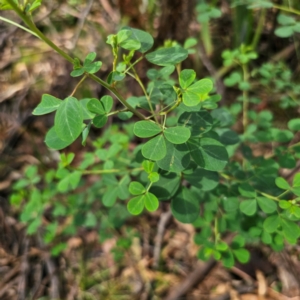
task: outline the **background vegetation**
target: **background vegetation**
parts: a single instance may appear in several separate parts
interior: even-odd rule
[[[2,10],[0,18],[1,83],[0,104],[1,163],[0,256],[0,299],[259,299],[283,299],[299,297],[299,256],[298,239],[300,235],[299,174],[299,65],[300,4],[296,1],[170,1],[140,0],[110,1],[71,1],[28,1],[20,6],[34,21],[38,30],[68,55],[84,61],[83,69],[75,63],[75,67],[56,53],[41,40],[19,27],[26,26],[13,10]],[[145,133],[144,123],[139,123],[139,116],[123,108],[104,87],[89,79],[81,82],[77,75],[94,73],[118,91],[127,102],[144,114],[154,112],[143,96],[148,94],[155,106],[166,110],[172,108],[166,123],[169,129],[187,123],[191,133],[182,132],[181,136],[196,138],[200,129],[201,146],[190,146],[190,152],[209,148],[213,155],[202,161],[195,155],[187,162],[182,158],[175,165],[155,155],[151,147],[140,149],[153,135],[165,136],[167,146],[184,153],[180,146],[184,142],[175,140],[155,127],[147,128],[154,134]],[[57,101],[74,94],[87,108],[83,117],[95,125],[83,139],[60,144],[48,133],[54,122],[53,114],[42,115],[45,111],[40,101]],[[133,76],[125,71],[130,65],[133,42],[120,45],[119,65],[111,71],[115,56],[113,38],[124,26],[145,30],[155,38],[152,53],[156,49],[167,49],[167,55],[159,62],[153,54],[136,64]],[[197,109],[184,108],[179,100],[189,106],[194,78],[214,81],[214,88],[200,93],[203,102]],[[189,57],[178,65],[171,50],[180,47]],[[0,9],[11,8],[10,1],[0,1]],[[137,208],[136,199],[145,199],[142,207]],[[90,104],[91,99],[97,99],[95,107]],[[136,217],[145,207],[149,210]],[[137,50],[134,59],[141,57]],[[177,90],[170,89],[175,83]]]

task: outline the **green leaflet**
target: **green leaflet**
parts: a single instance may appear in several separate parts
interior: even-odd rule
[[[191,155],[195,162],[202,168],[212,171],[221,171],[226,165],[228,161],[228,154],[225,147],[221,143],[214,139],[210,138],[202,138],[198,139],[189,139],[188,144],[190,151]]]
[[[139,182],[134,181],[130,183],[129,188],[129,192],[133,195],[139,195],[145,193],[146,191],[145,187]]]
[[[197,199],[192,192],[188,189],[184,187],[180,189],[180,190],[174,197],[171,202],[171,207],[172,213],[177,220],[183,223],[191,223],[195,221],[199,215],[200,210],[200,206]]]
[[[73,142],[71,141],[64,141],[58,137],[58,136],[54,127],[54,125],[47,133],[45,138],[45,142],[47,146],[48,147],[55,150],[60,150],[65,148],[71,144]]]
[[[142,53],[144,53],[150,49],[151,48],[152,48],[154,41],[152,36],[148,33],[144,31],[138,29],[132,28],[126,26],[122,28],[125,29],[131,32],[131,34],[130,38],[139,42],[140,42],[140,47],[137,49],[136,50]]]
[[[184,89],[185,89],[192,84],[196,77],[196,72],[194,70],[190,69],[186,69],[182,71],[181,72],[179,78],[179,82],[181,87]]]
[[[62,105],[62,100],[59,99],[53,96],[46,94],[45,93],[42,97],[42,99],[38,106],[33,110],[32,114],[35,115],[42,115],[47,114],[56,110],[57,110],[60,105],[61,103]]]
[[[103,106],[101,102],[95,98],[91,98],[89,102],[87,104],[87,109],[91,112],[93,113],[102,115],[106,113]]]
[[[98,128],[102,128],[107,122],[108,118],[107,115],[100,115],[96,116],[93,120],[93,125]]]
[[[142,149],[142,153],[145,158],[156,161],[159,160],[163,159],[166,155],[167,152],[166,147],[166,143],[164,138],[163,135],[158,135],[143,145]]]
[[[131,199],[130,200],[127,205],[128,210],[131,214],[136,215],[140,214],[143,210],[145,206],[147,210],[151,212],[156,211],[159,205],[159,202],[157,198],[154,194],[147,192],[147,193],[140,195]]]
[[[166,156],[162,159],[157,161],[157,164],[161,169],[172,172],[180,172],[187,168],[189,165],[190,161],[190,157],[189,150],[186,144],[174,145],[168,141],[166,139]]]
[[[206,132],[210,131],[212,129],[213,123],[213,119],[210,114],[206,111],[202,110],[198,112],[185,112],[180,115],[178,122],[179,125],[188,127],[190,129],[192,138],[193,137],[197,137],[201,135]]]
[[[157,65],[162,66],[175,65],[181,62],[186,59],[188,55],[188,51],[180,46],[174,46],[176,47],[162,48],[157,50],[153,52],[146,54],[146,59],[150,62]]]
[[[142,138],[146,138],[151,137],[156,135],[162,131],[162,128],[157,124],[153,122],[149,121],[139,121],[135,123],[133,131],[135,135]]]
[[[190,138],[191,134],[190,130],[186,127],[180,126],[176,126],[178,127],[170,127],[165,129],[163,133],[166,139],[170,142],[174,144],[182,144],[184,143]]]
[[[208,98],[208,93],[212,90],[213,86],[212,80],[208,79],[203,79],[198,81],[186,88],[183,92],[183,103],[187,106],[195,106],[199,104],[201,102]]]
[[[255,214],[257,209],[257,204],[255,199],[251,199],[253,200],[243,200],[240,204],[240,210],[245,214],[249,216],[251,216]]]
[[[80,104],[75,97],[68,97],[61,103],[57,110],[55,117],[54,124],[55,130],[59,138],[64,141],[72,143],[80,134],[82,130],[83,118],[82,109]]]

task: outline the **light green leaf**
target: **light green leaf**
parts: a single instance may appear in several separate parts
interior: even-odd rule
[[[79,136],[82,131],[83,118],[82,109],[80,104],[75,97],[68,97],[61,103],[57,110],[55,117],[54,124],[55,130],[59,138],[64,141],[68,142],[72,142]]]
[[[79,102],[82,107],[83,119],[85,120],[89,120],[94,118],[95,116],[95,114],[89,111],[87,107],[88,102],[92,99],[90,98],[83,98],[85,99],[81,99]]]
[[[108,96],[104,96],[101,98],[101,102],[103,106],[106,113],[109,113],[111,110],[113,106],[113,101],[112,97],[107,95]]]
[[[93,62],[95,60],[96,56],[96,52],[89,52],[84,61],[84,66],[89,64]]]
[[[85,71],[84,68],[81,68],[73,70],[70,74],[72,77],[78,77],[84,74]]]
[[[151,183],[155,183],[155,182],[159,181],[159,174],[157,172],[153,172],[148,175],[148,179],[149,179]]]
[[[191,133],[189,129],[186,127],[180,126],[176,126],[178,127],[170,127],[165,129],[163,133],[166,139],[170,142],[174,144],[182,144],[186,142],[190,137]]]
[[[129,40],[126,40],[121,43],[120,42],[120,47],[124,48],[122,49],[131,50],[137,50],[141,48],[141,43],[139,41],[131,39],[127,39]]]
[[[135,135],[142,138],[146,138],[151,137],[156,135],[162,131],[162,128],[156,123],[149,121],[139,121],[135,123],[133,131]]]
[[[274,215],[266,218],[263,224],[263,228],[267,231],[265,232],[271,233],[276,231],[280,223],[280,219],[278,215]]]
[[[157,210],[159,206],[159,202],[157,198],[154,194],[148,192],[143,196],[145,196],[144,203],[145,206],[148,211],[152,212]]]
[[[150,173],[152,172],[155,164],[154,162],[148,160],[144,160],[142,164],[143,168],[144,168],[145,172]]]
[[[42,99],[38,106],[33,110],[32,114],[35,115],[42,115],[47,114],[54,111],[58,109],[58,108],[62,102],[63,101],[51,95],[45,94],[42,97]]]
[[[192,84],[196,77],[196,72],[194,70],[190,69],[186,69],[182,71],[181,72],[179,77],[179,81],[181,88],[185,89]]]
[[[179,46],[174,46],[176,47],[162,48],[157,50],[153,52],[149,53],[145,56],[148,61],[154,64],[161,66],[175,65],[181,62],[186,59],[188,55],[188,51],[185,49]]]
[[[300,118],[296,118],[298,119],[291,119],[288,123],[288,128],[293,131],[300,131]]]
[[[257,209],[257,203],[255,199],[251,199],[253,200],[243,200],[240,204],[240,211],[249,216],[251,216],[255,214]]]
[[[183,94],[183,103],[187,106],[195,106],[201,102],[208,98],[208,94],[213,88],[213,84],[211,80],[209,79],[202,79],[193,84],[187,88]]]
[[[225,147],[220,143],[216,140],[211,138],[202,138],[198,139],[189,139],[188,144],[190,151],[191,155],[195,162],[202,168],[212,171],[221,171],[226,165],[228,161],[228,154]]]
[[[142,153],[145,158],[148,159],[155,161],[163,159],[166,155],[166,145],[164,137],[162,135],[158,135],[147,142],[142,148]]]
[[[290,189],[290,185],[289,184],[285,179],[281,177],[277,177],[275,180],[275,184],[281,189],[288,190]]]
[[[244,264],[248,262],[250,258],[250,254],[248,250],[241,248],[242,249],[237,249],[233,250],[233,253],[238,260],[239,262]]]
[[[129,192],[133,195],[139,195],[145,193],[146,191],[145,187],[139,182],[134,181],[129,184]]]
[[[55,150],[60,150],[65,148],[71,144],[72,142],[73,141],[66,142],[59,138],[55,130],[54,125],[47,133],[45,138],[45,142],[47,146],[48,147]]]
[[[142,195],[135,197],[129,200],[128,205],[127,203],[127,208],[129,212],[133,215],[137,215],[141,213],[143,211],[144,207],[145,199],[145,195]]]
[[[131,31],[130,31],[126,29],[124,29],[120,30],[117,34],[117,38],[118,44],[120,44],[126,40],[129,39],[132,34]]]

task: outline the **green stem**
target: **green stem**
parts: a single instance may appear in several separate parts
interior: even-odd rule
[[[297,15],[300,15],[300,11],[292,8],[288,8],[284,6],[273,4],[273,7],[286,12],[293,13]]]
[[[104,81],[95,75],[93,74],[89,74],[88,76],[92,79],[100,84],[106,88],[115,95],[116,98],[130,111],[141,119],[146,119],[146,117],[138,111],[135,109],[128,103],[126,101],[123,97],[117,90],[115,87],[111,87],[108,83]]]
[[[78,170],[82,172],[82,174],[86,175],[93,174],[106,174],[115,173],[119,173],[122,171],[119,169],[112,169],[108,170]]]
[[[0,20],[1,20],[5,22],[13,25],[33,35],[39,38],[39,36],[34,32],[19,24],[10,20],[0,16]]]
[[[248,119],[249,101],[249,94],[247,90],[243,90],[243,126],[244,132],[246,131],[248,124]],[[247,82],[249,78],[249,75],[248,68],[247,64],[243,64],[242,66],[243,74],[243,78],[244,82]]]
[[[209,22],[204,22],[202,23],[201,24],[201,36],[205,50],[207,56],[211,56],[213,52],[213,48],[210,31],[209,28]]]
[[[149,96],[145,88],[145,87],[136,71],[133,66],[132,68],[131,68],[134,73],[134,77],[136,81],[137,81],[146,97],[148,104],[150,108],[151,113],[153,116],[157,124],[159,123],[156,115],[154,110]]]
[[[255,50],[259,41],[263,28],[265,22],[266,10],[264,7],[261,11],[259,20],[258,25],[256,29],[255,34],[253,38],[253,40],[251,44],[251,48],[254,50]]]
[[[87,77],[87,74],[85,74],[77,84],[74,89],[70,96],[73,96],[74,95],[78,88],[84,81]]]

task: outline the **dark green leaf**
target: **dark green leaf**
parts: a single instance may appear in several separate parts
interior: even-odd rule
[[[218,173],[197,168],[192,174],[184,174],[184,177],[191,185],[200,189],[203,191],[209,191],[214,189],[219,183],[219,178]]]
[[[190,162],[190,157],[189,150],[186,144],[177,145],[173,145],[173,144],[166,140],[166,156],[162,159],[157,161],[158,166],[162,169],[167,171],[174,172],[180,172],[187,168]]]
[[[228,161],[228,154],[225,147],[215,139],[207,138],[201,138],[197,140],[195,139],[190,139],[188,142],[188,147],[189,145],[191,155],[195,162],[201,167],[207,170],[214,171],[221,171],[226,165]]]
[[[144,31],[138,29],[132,28],[126,26],[124,29],[128,30],[132,33],[131,34],[130,38],[136,40],[140,42],[141,46],[136,50],[142,53],[144,53],[150,49],[153,45],[154,41],[151,35],[148,33]]]
[[[171,203],[171,207],[172,213],[176,219],[183,223],[191,223],[195,221],[199,215],[200,210],[200,206],[196,197],[191,192],[189,189],[183,187],[175,196],[172,200]]]
[[[178,124],[186,127],[190,128],[192,137],[198,137],[204,133],[210,131],[212,128],[213,124],[213,120],[210,114],[206,111],[202,110],[203,111],[195,112],[185,112],[179,116]]]
[[[179,175],[175,173],[161,173],[160,176],[160,180],[152,185],[150,189],[150,192],[154,193],[159,199],[160,200],[164,201],[165,200],[170,200],[176,192],[178,189],[180,185],[180,179],[181,179]]]
[[[174,46],[176,47],[162,48],[157,50],[153,52],[149,53],[145,56],[148,61],[154,64],[161,66],[175,65],[181,62],[186,59],[188,55],[188,51],[185,49],[179,46]]]

